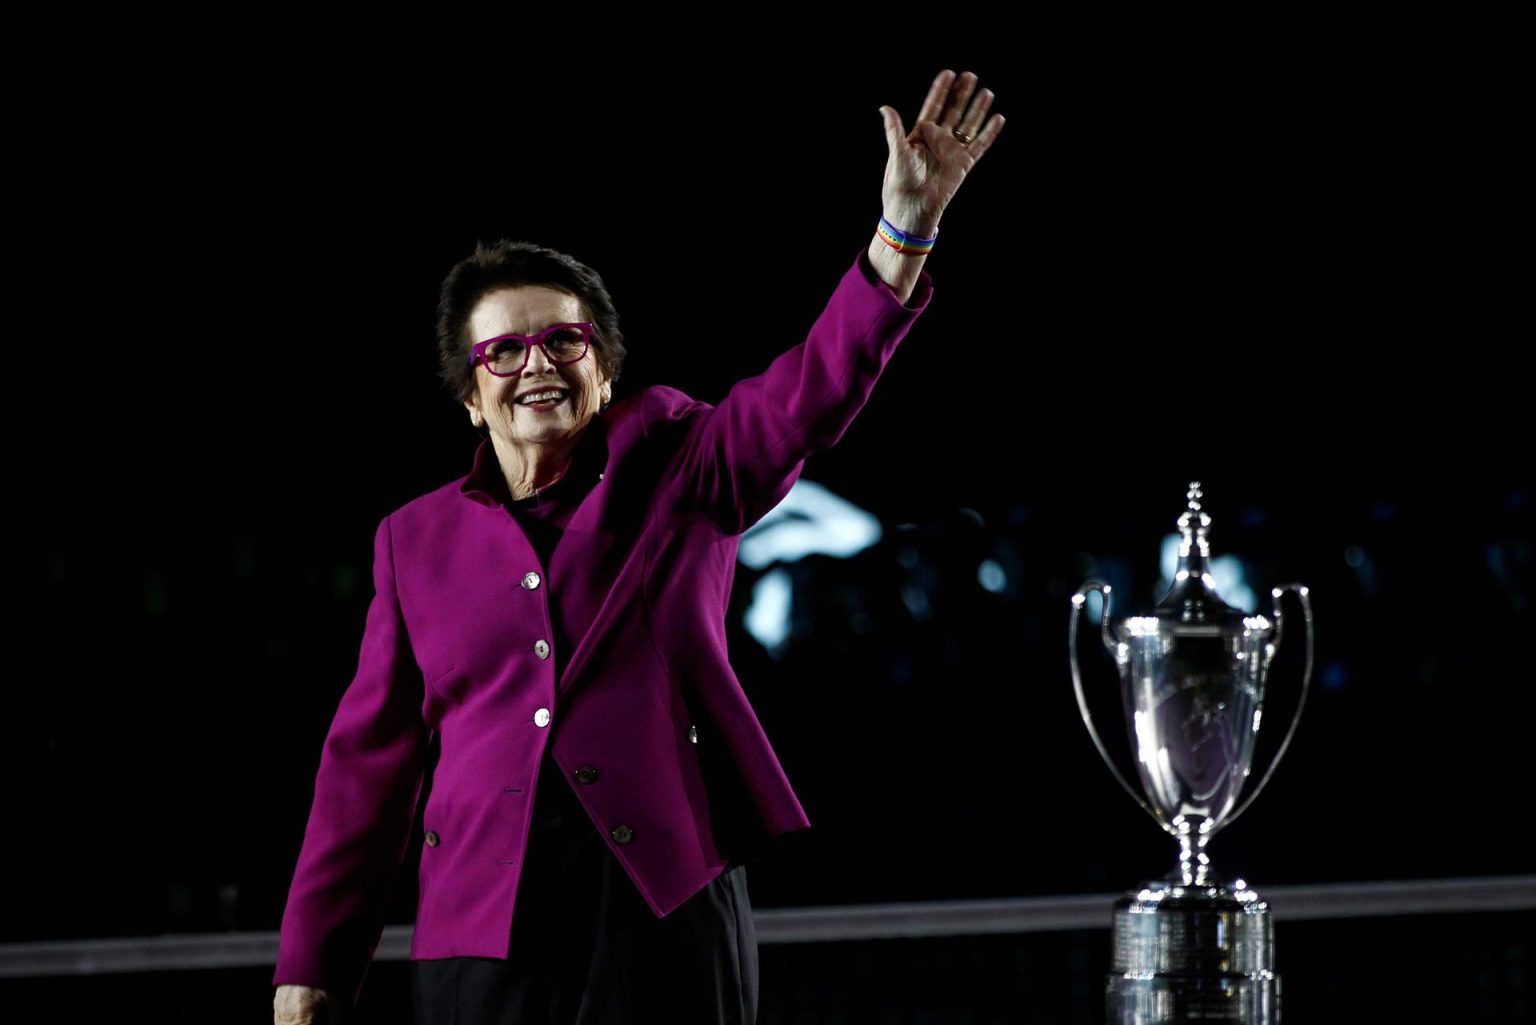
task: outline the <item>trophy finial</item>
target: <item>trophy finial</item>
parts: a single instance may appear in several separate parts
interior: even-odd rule
[[[1218,595],[1209,570],[1210,553],[1209,534],[1212,518],[1203,508],[1203,485],[1198,481],[1191,481],[1187,490],[1187,507],[1177,521],[1180,537],[1177,566],[1173,584],[1158,605],[1155,615],[1172,618],[1187,623],[1211,624],[1225,622],[1235,629],[1241,629],[1242,611],[1227,605]]]
[[[1179,517],[1178,526],[1181,534],[1180,557],[1188,557],[1192,552],[1202,558],[1209,558],[1208,534],[1211,521],[1209,514],[1205,513],[1202,506],[1203,491],[1200,482],[1195,481],[1190,483],[1187,493],[1188,506],[1185,512]]]

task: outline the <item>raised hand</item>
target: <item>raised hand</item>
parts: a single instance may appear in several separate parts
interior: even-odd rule
[[[949,68],[938,73],[909,133],[898,112],[890,106],[881,106],[889,150],[882,189],[884,215],[904,231],[925,237],[933,235],[940,217],[965,177],[997,138],[1006,120],[1000,113],[986,118],[994,96],[990,89],[978,89],[977,75],[968,71],[957,75]]]

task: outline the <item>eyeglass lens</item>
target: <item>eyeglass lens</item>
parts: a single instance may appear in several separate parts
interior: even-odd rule
[[[580,358],[585,352],[587,345],[586,333],[579,327],[558,327],[545,332],[541,336],[547,354],[551,360],[558,362],[569,362]],[[487,347],[485,351],[485,359],[492,369],[507,372],[514,371],[524,364],[529,346],[519,338],[507,338]]]

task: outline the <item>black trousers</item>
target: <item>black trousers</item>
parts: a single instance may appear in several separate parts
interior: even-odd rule
[[[417,1025],[702,1025],[755,1025],[758,1000],[758,953],[744,866],[733,867],[663,919],[657,919],[599,835],[555,764],[547,760],[541,771],[526,862],[520,880],[508,959],[461,957],[411,962],[411,985]]]

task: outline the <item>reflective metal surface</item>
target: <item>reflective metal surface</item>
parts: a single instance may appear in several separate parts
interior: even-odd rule
[[[1127,793],[1180,843],[1178,864],[1167,879],[1150,883],[1118,902],[1114,914],[1114,967],[1106,991],[1109,1021],[1123,1025],[1191,1021],[1278,1022],[1279,981],[1273,970],[1272,926],[1267,906],[1240,880],[1226,884],[1212,870],[1204,848],[1212,835],[1243,812],[1263,788],[1288,749],[1310,689],[1313,640],[1309,591],[1293,583],[1273,589],[1271,616],[1250,615],[1225,603],[1217,594],[1208,568],[1210,516],[1205,512],[1199,482],[1190,484],[1187,508],[1178,520],[1181,537],[1178,568],[1171,588],[1151,613],[1111,624],[1111,588],[1091,580],[1073,595],[1069,635],[1073,681],[1081,716],[1100,755]],[[1285,737],[1256,786],[1243,795],[1253,764],[1269,668],[1282,640],[1282,596],[1289,591],[1300,601],[1307,631],[1300,698]],[[1087,595],[1096,590],[1103,598],[1100,640],[1120,673],[1122,705],[1136,768],[1129,775],[1116,766],[1095,726],[1082,684],[1077,637]]]

